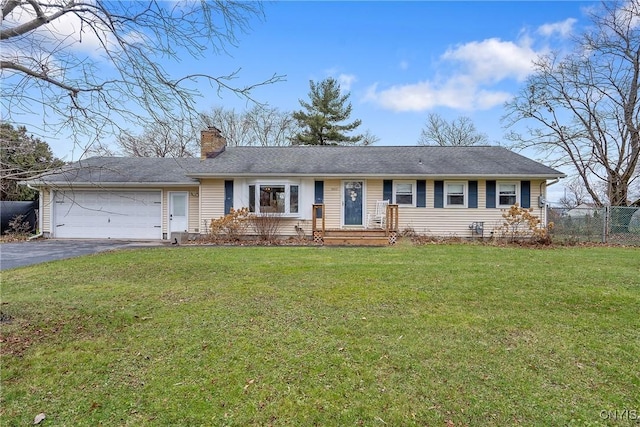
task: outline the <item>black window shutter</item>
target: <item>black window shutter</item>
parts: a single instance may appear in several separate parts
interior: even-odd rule
[[[417,195],[416,206],[419,207],[426,207],[426,180],[418,180],[416,184],[416,191]]]
[[[468,208],[477,208],[478,206],[478,181],[469,181],[468,183],[469,195],[468,204]]]
[[[256,212],[255,207],[255,185],[249,185],[249,211],[252,212]]]
[[[527,209],[531,207],[530,195],[531,193],[530,185],[530,181],[521,181],[521,207],[523,208],[527,208]]]
[[[324,181],[315,181],[315,204],[319,204],[323,203],[324,195]]]
[[[225,215],[228,215],[233,207],[233,180],[225,180],[224,185],[225,190],[224,211]]]
[[[383,200],[389,200],[390,203],[393,203],[393,185],[392,180],[384,180],[383,183]]]
[[[444,181],[434,181],[434,208],[443,208],[444,206]]]
[[[495,208],[496,206],[496,181],[494,180],[489,180],[487,181],[486,182],[486,208]]]
[[[322,204],[324,200],[324,181],[315,181],[315,194],[314,196],[315,204]],[[316,218],[322,218],[322,209],[318,209],[316,212]]]

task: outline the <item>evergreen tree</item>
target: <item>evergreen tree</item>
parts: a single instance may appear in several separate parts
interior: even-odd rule
[[[303,130],[293,137],[293,144],[304,145],[335,145],[356,144],[363,140],[363,135],[349,136],[345,134],[355,129],[362,123],[359,119],[347,124],[340,124],[349,119],[352,109],[351,102],[347,103],[350,93],[341,95],[339,82],[332,78],[328,78],[318,83],[310,80],[310,90],[309,94],[310,102],[299,101],[304,110],[294,112],[293,116]]]
[[[28,179],[38,174],[54,168],[62,166],[64,162],[54,156],[48,144],[31,135],[27,135],[27,129],[23,126],[15,128],[10,123],[0,122],[0,163],[1,169],[0,190],[0,200],[7,201],[35,200],[39,193],[25,186],[18,185],[18,181]]]

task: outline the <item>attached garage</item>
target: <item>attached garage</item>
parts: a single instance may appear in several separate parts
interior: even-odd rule
[[[56,191],[52,203],[52,237],[59,238],[100,238],[123,239],[162,239],[162,192],[158,190],[132,191],[114,191],[104,190],[100,191],[78,190],[71,191]]]

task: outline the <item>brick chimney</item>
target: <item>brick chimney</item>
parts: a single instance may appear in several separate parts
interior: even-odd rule
[[[226,139],[222,135],[220,130],[215,127],[211,126],[207,129],[201,131],[201,159],[214,158],[216,157],[224,151],[226,147]]]

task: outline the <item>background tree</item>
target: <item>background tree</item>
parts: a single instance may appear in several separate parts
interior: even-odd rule
[[[330,145],[357,144],[363,140],[363,135],[349,136],[345,133],[355,130],[361,124],[361,120],[358,119],[350,123],[340,124],[349,119],[353,107],[348,100],[350,93],[341,95],[340,84],[334,78],[328,78],[318,83],[310,80],[310,90],[309,94],[310,102],[299,100],[304,110],[296,111],[292,114],[302,129],[293,139],[293,144],[308,145]]]
[[[35,200],[37,196],[37,191],[18,185],[18,181],[28,179],[42,172],[62,166],[64,162],[54,157],[48,144],[28,134],[25,127],[16,128],[11,124],[3,122],[0,125],[0,165],[1,169],[0,184],[0,200],[7,201],[22,201]]]
[[[582,183],[579,179],[574,178],[564,184],[565,191],[564,195],[560,198],[559,202],[560,206],[564,208],[571,209],[583,204],[592,203],[591,199]]]
[[[199,156],[199,132],[192,127],[189,122],[182,120],[177,121],[160,121],[151,126],[146,127],[140,135],[129,132],[121,132],[118,136],[116,141],[121,154],[125,156],[142,157],[193,157],[197,152]]]
[[[256,84],[235,86],[238,70],[217,75],[191,74],[175,78],[161,65],[171,61],[179,62],[186,55],[203,59],[211,53],[224,53],[226,48],[237,44],[236,33],[248,31],[250,17],[264,17],[261,2],[215,0],[168,2],[49,0],[1,0],[2,25],[0,29],[2,86],[0,98],[3,120],[17,123],[23,115],[37,111],[44,118],[40,132],[69,134],[78,141],[97,140],[106,134],[115,135],[133,125],[147,127],[161,121],[190,119],[195,123],[198,118],[194,100],[199,93],[195,87],[208,85],[219,92],[228,91],[250,99],[253,87],[282,80],[276,75]]]
[[[529,126],[524,133],[511,131],[508,137],[521,148],[532,147],[544,153],[545,157],[554,160],[556,166],[570,165],[575,169],[579,178],[592,199],[600,207],[608,201],[613,206],[627,205],[629,197],[629,189],[635,179],[640,151],[640,103],[638,91],[640,86],[640,1],[603,2],[600,11],[591,16],[594,27],[577,39],[576,49],[564,58],[555,53],[539,58],[535,64],[535,72],[528,78],[526,85],[516,97],[507,104],[506,126],[512,126],[522,122]],[[606,198],[597,192],[601,182],[606,185]]]
[[[201,114],[202,126],[206,127],[211,126],[218,128],[226,139],[229,146],[289,146],[293,137],[299,130],[297,123],[293,118],[291,113],[280,111],[279,109],[261,105],[255,105],[249,111],[238,112],[220,107],[214,107],[209,111]]]
[[[449,122],[436,113],[430,113],[427,118],[425,126],[422,130],[418,143],[420,145],[460,146],[467,146],[487,144],[488,140],[487,135],[478,131],[470,118],[465,116],[461,116],[454,120]]]

